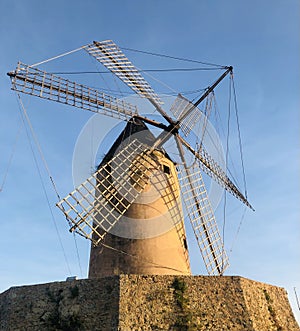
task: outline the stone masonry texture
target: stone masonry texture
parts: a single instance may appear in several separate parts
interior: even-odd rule
[[[68,282],[58,282],[29,286],[13,287],[0,294],[0,330],[26,331],[59,330],[69,331],[84,330],[92,331],[103,330],[129,331],[134,330],[193,330],[197,331],[208,330],[220,331],[224,330],[249,331],[300,331],[299,327],[292,313],[285,289],[236,276],[190,276],[160,275],[156,276],[132,275],[121,275],[95,279],[87,279]]]

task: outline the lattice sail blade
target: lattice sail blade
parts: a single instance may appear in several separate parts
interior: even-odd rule
[[[186,211],[186,214],[189,219],[196,237],[198,245],[208,273],[211,275],[222,275],[229,265],[228,258],[225,251],[222,239],[220,235],[217,223],[212,209],[201,173],[200,169],[196,164],[191,168],[186,168],[182,165],[178,166],[178,173],[182,196]]]
[[[75,231],[91,241],[97,245],[126,212],[145,187],[151,175],[151,169],[158,166],[152,157],[148,146],[136,140],[134,140],[123,148],[109,161],[103,165],[88,179],[66,197],[57,203],[58,208],[64,213],[70,225],[70,231]]]
[[[100,91],[68,80],[58,76],[31,67],[25,64],[19,63],[15,71],[8,73],[12,80],[12,90],[65,104],[86,110],[124,120],[128,120],[138,114],[136,106],[110,96]]]
[[[177,121],[181,121],[180,120],[185,114],[189,112],[189,113],[180,123],[180,127],[182,130],[185,136],[188,136],[197,122],[198,122],[202,115],[202,113],[200,109],[187,99],[183,97],[183,96],[179,94],[173,103],[170,110],[174,116]]]
[[[227,175],[224,171],[212,157],[208,153],[202,145],[198,151],[196,151],[179,135],[176,136],[182,144],[199,160],[198,164],[204,172],[216,181],[230,193],[242,202],[251,209],[254,210],[253,208],[247,199],[240,191]]]
[[[163,103],[159,97],[154,91],[148,83],[142,76],[138,70],[129,60],[116,44],[110,40],[100,42],[94,41],[93,44],[90,44],[84,47],[86,51],[118,77],[133,90],[141,96],[147,98],[153,103],[159,105]]]

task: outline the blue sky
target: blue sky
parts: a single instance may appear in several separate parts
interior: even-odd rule
[[[13,70],[18,60],[32,64],[76,48],[96,40],[113,39],[119,46],[234,66],[249,199],[257,211],[247,212],[230,257],[231,266],[226,274],[240,275],[251,279],[285,287],[296,312],[294,286],[300,294],[300,274],[299,173],[299,4],[298,0],[232,1],[206,1],[200,0],[176,1],[115,1],[53,1],[49,2],[0,0],[0,35],[1,41],[0,64],[0,106],[1,110],[0,133],[0,183],[3,182],[12,150],[16,145],[12,161],[0,195],[1,224],[0,245],[0,292],[12,286],[62,280],[71,273],[86,278],[89,244],[83,238],[77,237],[81,271],[79,266],[73,237],[69,232],[65,220],[56,209],[52,208],[59,235],[69,264],[68,268],[44,194],[25,131],[20,118],[19,106],[15,93],[10,90],[10,82],[5,72]],[[62,196],[72,190],[72,155],[76,140],[82,128],[91,115],[83,111],[74,111],[65,106],[29,97],[21,96],[44,153],[52,175]],[[200,71],[182,75],[170,73],[153,75],[179,91],[191,90],[206,87],[203,78],[207,74]],[[83,70],[93,68],[87,54],[76,54],[43,66],[45,70]],[[135,53],[126,52],[130,59],[141,68],[173,67],[174,63]],[[231,213],[226,220],[226,243],[230,248],[240,220],[240,213]],[[39,157],[38,160],[50,204],[54,206],[57,200]],[[195,249],[191,249],[193,273],[203,273],[204,269]],[[94,75],[82,77],[91,85],[101,87],[102,80]],[[151,80],[161,94],[166,90]],[[21,133],[15,146],[14,142],[20,127]],[[103,118],[104,127],[109,122]]]

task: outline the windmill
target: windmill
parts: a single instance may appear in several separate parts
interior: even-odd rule
[[[148,99],[161,119],[161,121],[154,120],[140,114],[136,106],[92,88],[76,83],[19,62],[16,69],[8,74],[11,78],[13,90],[119,119],[127,122],[126,127],[115,141],[93,175],[57,204],[69,222],[71,232],[75,232],[92,241],[89,276],[94,277],[123,273],[170,274],[189,274],[190,270],[184,223],[184,219],[189,219],[208,273],[212,275],[222,275],[229,263],[205,186],[201,172],[205,173],[249,208],[253,209],[247,199],[202,145],[195,147],[186,141],[201,113],[197,106],[206,99],[219,83],[233,71],[232,67],[225,67],[224,72],[203,94],[196,102],[192,103],[179,94],[170,109],[171,116],[163,109],[161,100],[136,68],[114,42],[113,41],[94,42],[82,48],[97,61],[101,63],[141,97]],[[179,157],[176,163],[172,160],[164,146],[170,140],[174,141]],[[192,165],[188,164],[186,155],[192,155],[195,161]],[[160,132],[156,137],[148,127],[158,128]]]

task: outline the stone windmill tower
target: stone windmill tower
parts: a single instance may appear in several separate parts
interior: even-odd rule
[[[180,189],[175,165],[166,153],[161,150],[154,150],[150,155],[141,155],[137,153],[132,157],[133,161],[129,166],[127,160],[119,160],[123,163],[120,170],[131,171],[128,178],[122,174],[117,180],[124,179],[124,186],[118,190],[130,190],[129,185],[140,182],[136,188],[140,191],[139,195],[125,212],[113,229],[112,233],[106,233],[102,245],[92,246],[90,258],[89,278],[119,274],[190,274],[189,260],[180,195]],[[147,142],[149,147],[155,143],[155,138],[141,120],[134,119],[128,123],[100,164],[99,169],[107,169],[107,174],[111,173],[110,167],[118,167],[112,159],[119,149],[128,148],[133,140]],[[113,198],[114,202],[109,204],[108,208],[114,208],[117,203],[121,203],[126,192],[112,197],[110,192],[103,192],[108,194],[107,199]],[[97,179],[102,184],[104,175],[103,170],[98,175]],[[113,179],[108,183],[109,191],[113,190]],[[100,191],[107,189],[101,186]],[[142,170],[143,176],[139,177]],[[98,237],[94,234],[94,240]],[[126,208],[122,204],[121,208]]]

